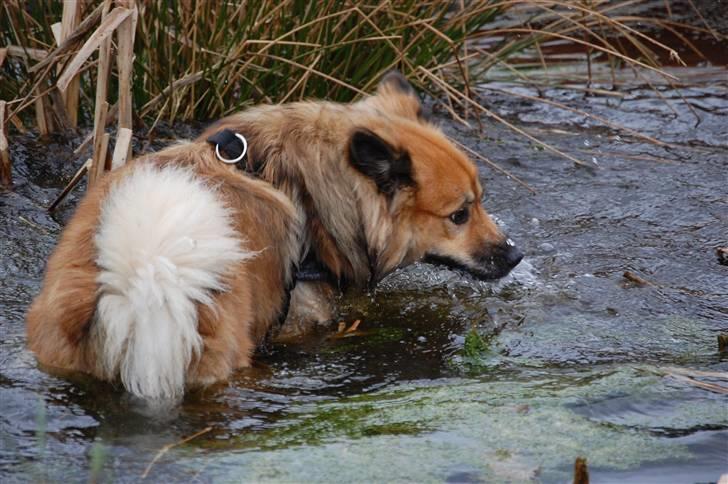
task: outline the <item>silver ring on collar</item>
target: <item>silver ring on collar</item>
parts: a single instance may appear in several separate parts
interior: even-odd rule
[[[219,149],[219,143],[215,149],[215,153],[218,159],[224,163],[229,164],[233,164],[237,163],[243,159],[247,153],[248,145],[246,138],[242,134],[234,133],[234,134],[243,144],[243,149],[241,154],[237,158],[233,159],[227,159],[222,156]]]

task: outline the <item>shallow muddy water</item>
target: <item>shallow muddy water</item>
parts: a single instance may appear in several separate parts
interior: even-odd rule
[[[630,87],[623,98],[590,98],[557,88],[546,92],[673,145],[661,148],[562,111],[487,91],[485,104],[542,139],[598,167],[587,170],[539,148],[511,132],[486,122],[483,136],[440,119],[450,135],[492,159],[534,187],[536,195],[481,164],[487,206],[528,255],[515,273],[495,285],[475,281],[444,269],[421,264],[392,274],[371,294],[346,295],[342,321],[361,320],[361,335],[329,339],[335,327],[303,344],[274,346],[258,358],[257,368],[240,372],[230,384],[191,395],[176,409],[150,410],[113,387],[78,375],[51,375],[40,370],[25,346],[23,314],[39,287],[45,262],[79,195],[73,195],[55,215],[45,210],[80,163],[70,156],[75,142],[59,139],[41,143],[32,136],[12,138],[15,190],[0,196],[0,481],[138,481],[161,448],[203,430],[201,435],[164,453],[149,470],[150,481],[491,482],[570,482],[575,457],[586,456],[594,482],[710,482],[728,471],[728,399],[664,374],[669,367],[727,371],[728,359],[717,352],[716,334],[728,331],[728,267],[719,265],[714,248],[728,245],[728,85],[724,71],[692,81],[681,93],[701,119],[700,125],[675,91],[664,90],[669,107],[650,88]],[[627,270],[650,282],[642,287],[623,278]],[[195,129],[181,127],[176,134],[189,137]]]

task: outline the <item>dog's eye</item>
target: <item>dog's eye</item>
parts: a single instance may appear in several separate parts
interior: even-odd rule
[[[467,222],[469,218],[469,211],[467,207],[464,207],[452,213],[449,218],[452,222],[457,225],[461,225]]]

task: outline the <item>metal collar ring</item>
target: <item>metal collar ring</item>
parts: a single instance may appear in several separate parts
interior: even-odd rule
[[[224,163],[229,164],[235,164],[241,161],[245,156],[247,152],[248,146],[247,140],[243,135],[238,133],[233,134],[243,143],[243,148],[241,154],[237,157],[233,159],[227,159],[222,156],[220,152],[220,145],[216,143],[215,149],[215,153],[218,159]]]

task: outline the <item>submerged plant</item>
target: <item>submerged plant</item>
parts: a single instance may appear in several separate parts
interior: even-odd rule
[[[89,477],[88,482],[93,483],[100,482],[102,477],[103,467],[106,461],[108,450],[104,445],[99,442],[95,442],[89,452]]]

